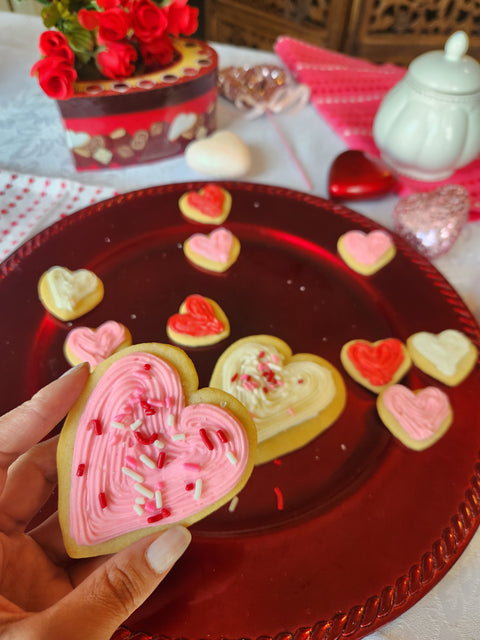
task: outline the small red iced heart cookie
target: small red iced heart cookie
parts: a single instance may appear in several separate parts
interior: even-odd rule
[[[132,341],[131,335],[128,329],[120,323],[113,321],[107,321],[95,329],[87,327],[77,327],[71,330],[68,334],[64,344],[64,353],[67,360],[73,365],[83,362],[88,362],[92,369],[108,357],[120,349],[131,345]]]
[[[99,365],[92,374],[82,395],[68,416],[61,434],[58,451],[59,489],[59,515],[67,551],[73,557],[84,557],[112,552],[149,533],[176,523],[191,524],[231,499],[246,482],[253,466],[251,458],[256,443],[255,428],[248,413],[242,405],[219,390],[207,389],[197,390],[198,379],[193,364],[182,350],[168,345],[143,344],[124,349]]]
[[[391,385],[381,392],[377,399],[377,407],[380,417],[387,428],[404,444],[408,447],[417,450],[422,450],[432,445],[445,434],[453,419],[453,415],[448,396],[442,391],[435,387],[427,387],[413,392],[403,385]]]
[[[231,196],[229,192],[216,184],[210,183],[197,192],[193,191],[183,194],[179,201],[179,207],[182,213],[188,218],[198,222],[209,224],[222,224],[228,216],[231,206]]]
[[[386,194],[395,191],[398,181],[388,168],[379,160],[370,156],[359,150],[348,150],[338,155],[331,167],[329,177],[329,193],[332,198],[353,200],[370,198]]]
[[[220,307],[215,301],[197,294],[193,294],[187,297],[181,306],[179,312],[171,316],[167,322],[167,334],[173,342],[186,346],[203,346],[217,343],[229,335],[230,329],[228,318]]]
[[[187,258],[196,265],[208,270],[218,272],[225,272],[236,260],[240,251],[240,241],[227,229],[222,227],[215,229],[209,234],[196,233],[186,240],[183,246],[184,252]]]
[[[337,246],[339,254],[350,268],[364,275],[371,275],[386,265],[395,256],[396,250],[391,236],[385,231],[379,230],[375,230],[368,233],[358,230],[352,230],[342,235],[338,241]]]
[[[411,359],[405,345],[399,340],[395,338],[387,338],[372,343],[365,340],[353,340],[346,343],[341,350],[341,361],[349,375],[360,384],[374,392],[378,393],[387,386],[400,380],[411,367]]]

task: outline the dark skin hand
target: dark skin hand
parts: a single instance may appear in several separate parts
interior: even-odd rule
[[[57,437],[40,442],[63,418],[77,399],[88,377],[88,365],[80,365],[39,391],[32,399],[0,418],[0,639],[45,640],[108,640],[117,628],[138,608],[160,583],[191,541],[189,532],[180,526],[144,538],[114,555],[74,562],[66,555],[56,513],[29,534],[24,530],[51,494],[57,483],[56,466]]]

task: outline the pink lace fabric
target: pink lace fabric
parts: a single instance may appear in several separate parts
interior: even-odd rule
[[[306,84],[311,89],[311,102],[327,123],[345,143],[350,149],[358,149],[377,157],[379,153],[372,136],[372,127],[375,114],[385,94],[402,79],[407,70],[391,64],[376,65],[370,62],[328,50],[282,35],[275,44],[275,52],[287,66],[297,82]],[[402,196],[417,192],[430,191],[443,184],[461,184],[468,190],[471,201],[470,220],[480,220],[480,157],[474,161],[457,171],[449,178],[440,182],[421,182],[399,175],[399,194]]]

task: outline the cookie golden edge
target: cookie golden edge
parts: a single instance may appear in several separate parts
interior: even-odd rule
[[[336,390],[335,397],[327,407],[314,417],[283,431],[268,439],[257,444],[255,459],[255,466],[261,465],[303,448],[335,423],[342,413],[346,405],[347,394],[345,385],[342,375],[330,362],[315,354],[305,353],[293,354],[289,345],[280,338],[267,334],[258,334],[242,338],[231,344],[220,356],[215,366],[209,383],[212,387],[221,388],[221,374],[224,362],[232,351],[242,344],[254,341],[276,348],[289,362],[302,361],[312,361],[327,369],[331,372]]]
[[[104,286],[102,280],[92,271],[85,269],[95,275],[97,282],[97,286],[95,290],[79,302],[72,311],[61,309],[56,306],[47,279],[48,274],[51,270],[59,267],[60,265],[54,265],[42,274],[39,280],[37,289],[39,298],[46,311],[57,318],[65,322],[71,321],[83,316],[100,304],[104,296]],[[60,267],[71,273],[76,273],[65,267]]]
[[[415,336],[422,332],[418,332],[410,335],[406,342],[413,364],[424,373],[437,380],[451,387],[457,386],[467,378],[474,368],[478,359],[478,350],[475,345],[464,333],[460,332],[469,342],[469,352],[458,362],[456,373],[452,376],[444,375],[435,365],[435,364],[416,349],[413,343]]]
[[[224,263],[215,261],[199,254],[192,250],[189,243],[190,237],[183,244],[183,250],[186,257],[193,265],[210,272],[222,273],[228,270],[237,260],[240,254],[241,246],[239,239],[232,233],[232,245],[228,260]]]
[[[247,482],[254,468],[254,456],[257,443],[256,428],[248,411],[236,398],[221,390],[208,387],[198,389],[198,376],[193,362],[183,350],[176,346],[160,343],[142,343],[130,346],[116,353],[98,365],[91,374],[79,398],[66,417],[64,425],[61,431],[57,450],[58,490],[58,512],[61,531],[66,551],[71,558],[82,558],[98,556],[116,552],[136,541],[148,535],[154,534],[178,524],[188,527],[228,503],[240,492]],[[143,527],[94,545],[78,545],[70,534],[69,519],[70,505],[71,471],[77,424],[92,392],[102,376],[112,364],[123,357],[136,352],[147,352],[164,360],[177,369],[179,373],[184,394],[186,406],[201,403],[213,404],[227,410],[243,425],[248,439],[249,453],[247,464],[239,481],[231,490],[206,508],[184,519],[165,525]]]
[[[406,345],[400,341],[404,358],[401,366],[399,367],[390,381],[384,385],[374,385],[359,372],[348,356],[348,349],[350,345],[360,342],[367,344],[374,347],[381,343],[386,339],[381,339],[374,342],[362,339],[355,339],[349,341],[342,346],[340,354],[340,358],[343,366],[348,375],[360,385],[377,394],[389,386],[398,382],[406,375],[411,368],[412,362],[409,351]]]
[[[221,213],[216,217],[212,217],[204,214],[200,211],[188,204],[188,197],[193,191],[187,192],[181,196],[178,203],[181,213],[188,219],[204,224],[221,225],[229,216],[232,204],[232,198],[231,193],[222,187],[218,186],[224,195],[224,200]],[[197,192],[202,195],[204,189],[201,189]]]
[[[343,260],[351,269],[360,274],[366,276],[372,275],[379,271],[389,263],[396,256],[396,248],[393,243],[385,253],[375,262],[371,265],[366,265],[359,262],[349,253],[344,244],[344,234],[338,240],[337,245],[337,249],[340,256]]]
[[[64,342],[63,349],[64,356],[67,361],[73,366],[84,362],[84,360],[76,355],[68,345],[68,338],[70,332],[66,337]],[[125,338],[123,341],[115,350],[111,355],[112,355],[132,345],[133,340],[132,335],[130,331],[126,326],[121,323],[125,334]],[[95,332],[99,328],[85,327]],[[90,369],[95,368],[90,365]]]
[[[397,420],[386,407],[383,401],[383,396],[386,390],[385,388],[377,397],[376,404],[378,414],[381,420],[384,425],[396,439],[400,441],[406,447],[415,451],[422,451],[432,446],[444,436],[450,427],[453,421],[453,411],[449,402],[450,410],[449,415],[446,417],[437,430],[431,437],[420,440],[415,439],[408,435]],[[419,393],[423,389],[417,389],[412,393]]]
[[[177,345],[185,347],[196,347],[209,346],[220,342],[227,338],[230,334],[230,324],[227,315],[216,301],[205,296],[201,296],[209,302],[212,307],[216,317],[224,324],[224,331],[218,334],[214,334],[206,336],[191,336],[187,334],[180,333],[170,328],[167,320],[166,332],[169,339]],[[185,313],[186,309],[185,300],[181,305],[178,313]]]

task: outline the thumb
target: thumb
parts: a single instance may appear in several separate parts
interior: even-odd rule
[[[43,613],[48,617],[46,621],[47,635],[52,638],[62,637],[69,640],[108,640],[114,632],[147,598],[155,589],[189,545],[191,538],[190,532],[182,526],[174,526],[152,540],[151,536],[140,540],[109,558],[69,594]]]

